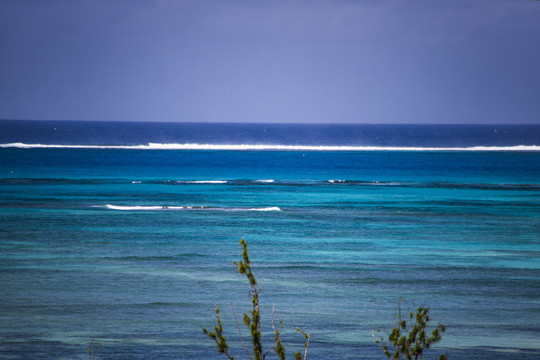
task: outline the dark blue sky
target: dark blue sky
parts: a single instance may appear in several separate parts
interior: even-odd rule
[[[292,1],[268,0],[0,0],[0,118],[11,119],[254,122],[398,123],[521,123],[540,124],[540,2],[511,0],[416,1],[412,0],[363,1],[333,0]]]

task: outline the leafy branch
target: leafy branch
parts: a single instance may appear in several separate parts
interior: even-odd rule
[[[252,306],[251,311],[243,314],[243,323],[249,329],[252,346],[252,353],[247,347],[242,336],[237,318],[233,307],[232,309],[240,338],[247,355],[250,360],[264,360],[270,351],[274,349],[280,360],[286,360],[285,348],[281,340],[281,333],[283,326],[283,321],[279,320],[279,327],[276,328],[274,322],[274,307],[272,315],[272,326],[275,344],[267,350],[263,352],[261,325],[260,302],[260,289],[251,268],[251,263],[248,252],[247,243],[243,238],[240,242],[242,249],[242,260],[233,262],[237,267],[239,273],[246,276],[250,284],[249,294]],[[216,342],[218,352],[225,355],[228,359],[232,360],[236,359],[229,352],[229,347],[226,339],[223,334],[223,326],[219,313],[219,309],[216,304],[215,309],[217,322],[212,332],[203,327],[201,331],[212,340]],[[304,344],[304,357],[299,350],[294,355],[295,360],[307,360],[307,350],[309,343],[309,334],[297,328],[297,332],[303,334],[307,341]]]
[[[95,360],[96,356],[96,345],[94,341],[95,340],[91,340],[88,346],[87,352],[89,357],[89,360]]]
[[[446,326],[439,323],[430,334],[428,331],[429,323],[431,319],[429,315],[429,307],[418,307],[414,313],[409,313],[409,328],[406,320],[403,319],[401,313],[401,303],[402,299],[400,297],[399,302],[399,310],[397,324],[395,321],[392,330],[388,336],[388,342],[392,345],[387,345],[383,337],[377,338],[373,331],[372,336],[383,352],[388,359],[399,360],[404,358],[408,360],[416,359],[414,360],[422,359],[423,352],[431,347],[431,345],[440,341],[442,336],[446,329]],[[447,360],[446,356],[443,354],[439,356],[439,360]],[[381,333],[380,329],[376,332]]]
[[[428,349],[434,344],[440,341],[447,327],[439,323],[430,333],[428,329],[431,320],[428,307],[418,307],[414,313],[410,312],[407,320],[402,317],[401,310],[401,297],[398,306],[398,316],[386,341],[382,335],[381,330],[377,330],[378,335],[372,332],[373,338],[388,360],[415,360],[422,359],[424,351]],[[246,242],[243,238],[240,242],[242,249],[242,259],[235,263],[240,274],[246,276],[250,285],[249,295],[251,299],[251,312],[243,314],[243,323],[249,329],[252,346],[251,353],[241,333],[240,326],[233,307],[231,306],[240,339],[249,360],[264,360],[271,350],[275,352],[280,360],[286,360],[285,348],[281,339],[281,335],[283,328],[283,320],[280,320],[277,328],[274,320],[275,306],[272,310],[272,328],[274,335],[274,345],[263,352],[261,325],[260,302],[260,295],[261,291],[252,270]],[[203,333],[216,343],[218,352],[225,355],[230,360],[240,360],[240,357],[235,357],[230,354],[227,341],[223,334],[223,325],[221,320],[219,308],[215,304],[215,310],[217,322],[212,331],[202,328]],[[297,332],[301,333],[305,339],[303,351],[294,352],[294,360],[307,360],[307,353],[310,340],[310,334],[296,327]],[[443,354],[437,359],[446,360],[446,356]]]

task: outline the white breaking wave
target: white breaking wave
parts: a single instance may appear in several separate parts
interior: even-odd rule
[[[195,180],[193,181],[178,181],[178,183],[193,184],[224,184],[228,182],[225,180]]]
[[[257,180],[254,182],[261,183],[274,183],[274,180],[272,179],[260,179],[262,180]]]
[[[246,211],[282,211],[279,207],[275,206],[271,207],[249,208],[221,207],[212,207],[190,206],[159,206],[155,205],[147,206],[127,206],[107,204],[105,206],[107,209],[123,211],[158,211],[177,210],[175,211],[184,210],[192,210],[223,211],[235,211],[239,212]]]
[[[368,146],[329,146],[307,145],[267,145],[263,144],[255,145],[246,144],[230,145],[188,143],[184,144],[170,143],[150,143],[146,145],[61,145],[12,143],[7,144],[0,144],[0,148],[55,148],[78,149],[121,149],[144,150],[212,150],[247,151],[261,151],[265,150],[276,151],[540,151],[540,146],[534,145],[494,146],[453,147],[390,147]]]
[[[247,211],[280,211],[282,210],[278,207],[274,206],[274,207],[256,208],[247,209]],[[238,209],[241,211],[242,211],[242,209]]]
[[[116,210],[140,210],[144,211],[155,210],[161,210],[165,208],[162,206],[123,206],[107,204],[104,206],[109,209]]]

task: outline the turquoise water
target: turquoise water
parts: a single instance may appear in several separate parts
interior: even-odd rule
[[[433,319],[448,325],[447,332],[431,354],[446,352],[450,359],[538,359],[540,352],[540,152],[425,151],[231,151],[88,149],[36,149],[0,148],[0,359],[87,359],[87,344],[94,339],[99,359],[218,359],[214,344],[201,333],[200,326],[214,326],[213,303],[220,305],[227,337],[243,356],[231,310],[232,303],[238,316],[249,309],[248,284],[231,263],[240,258],[239,238],[247,239],[254,270],[262,290],[263,331],[270,340],[272,306],[276,305],[276,318],[284,318],[284,341],[290,355],[301,348],[303,338],[294,331],[297,326],[311,333],[310,359],[383,359],[371,336],[371,331],[392,326],[401,296],[406,311],[423,304],[431,308]]]

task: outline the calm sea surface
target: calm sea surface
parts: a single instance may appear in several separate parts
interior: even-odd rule
[[[227,337],[238,356],[246,355],[239,343],[231,303],[238,317],[249,310],[248,284],[231,263],[240,258],[239,238],[247,239],[254,270],[262,290],[263,331],[270,345],[272,305],[277,319],[284,318],[283,339],[289,354],[301,349],[303,338],[294,331],[297,326],[311,333],[308,359],[384,359],[370,332],[376,329],[391,329],[401,297],[404,311],[421,305],[430,306],[433,319],[447,325],[448,329],[430,357],[445,351],[449,359],[538,359],[540,355],[540,151],[540,126],[443,126],[174,124],[0,121],[0,359],[88,359],[87,346],[93,339],[98,359],[219,359],[214,344],[201,333],[201,326],[214,326],[214,302],[220,307]]]

